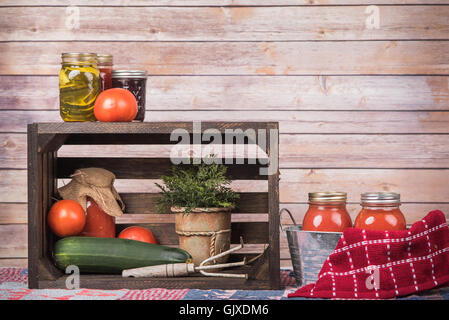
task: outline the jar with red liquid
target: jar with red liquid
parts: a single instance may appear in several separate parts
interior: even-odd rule
[[[309,193],[309,207],[304,217],[302,227],[303,231],[337,232],[341,232],[345,229],[352,226],[352,220],[346,208],[347,194],[343,192],[316,192],[314,193]]]
[[[361,196],[361,204],[362,208],[355,220],[354,227],[364,229],[385,231],[406,230],[406,221],[404,216],[399,207],[401,205],[400,198],[400,194],[389,192],[373,192],[371,193],[363,193]]]
[[[116,236],[115,221],[115,217],[110,215],[103,211],[93,199],[87,196],[86,223],[83,230],[79,236],[96,237],[104,237],[113,238]]]
[[[137,101],[138,107],[138,111],[134,121],[144,121],[145,115],[146,92],[146,88],[147,72],[143,70],[113,70],[112,75],[112,84],[113,88],[121,88],[126,89],[132,92],[135,97]]]
[[[112,55],[108,54],[97,54],[98,67],[100,74],[100,88],[101,92],[108,89],[112,88],[112,77],[113,59]]]

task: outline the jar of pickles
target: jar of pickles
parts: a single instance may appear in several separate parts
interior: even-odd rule
[[[60,104],[60,115],[64,121],[96,121],[93,110],[95,101],[100,91],[100,84],[99,71],[97,65],[97,57],[95,53],[62,53],[62,66],[59,74]]]
[[[385,231],[402,230],[406,230],[406,223],[405,218],[399,207],[401,203],[400,200],[400,194],[389,192],[373,192],[369,193],[363,193],[361,196],[361,204],[362,208],[355,220],[354,227],[364,229]]]
[[[112,88],[112,75],[113,59],[112,55],[108,54],[97,54],[98,66],[98,67],[100,74],[100,90],[103,91]]]
[[[145,115],[146,89],[147,72],[144,70],[112,70],[112,84],[113,88],[121,88],[126,89],[132,92],[135,97],[137,101],[138,107],[138,111],[134,121],[144,121]]]
[[[352,226],[352,220],[346,208],[347,194],[343,192],[316,192],[314,193],[309,193],[309,207],[304,217],[302,227],[303,231],[337,232],[341,232],[345,229]]]

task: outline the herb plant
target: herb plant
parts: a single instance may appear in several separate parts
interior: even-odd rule
[[[188,168],[173,167],[171,176],[161,176],[164,185],[155,183],[158,188],[161,189],[161,196],[158,200],[158,208],[160,212],[165,212],[171,207],[185,207],[184,213],[189,213],[195,208],[233,208],[238,197],[238,194],[228,187],[231,181],[226,178],[226,166],[214,162],[210,164],[203,163],[193,165]]]

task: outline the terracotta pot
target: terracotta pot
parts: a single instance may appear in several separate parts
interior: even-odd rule
[[[179,237],[179,242],[180,248],[190,253],[193,259],[193,263],[197,266],[205,259],[230,249],[231,225],[231,208],[195,208],[192,212],[184,213],[185,208],[177,207],[172,207],[171,210],[175,215],[175,219],[176,231]],[[228,256],[216,259],[215,263],[226,263]]]

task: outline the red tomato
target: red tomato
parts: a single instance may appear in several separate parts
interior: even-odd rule
[[[72,236],[77,235],[82,231],[85,225],[86,221],[86,216],[84,211],[80,204],[75,201],[71,200],[60,200],[55,203],[51,208],[47,216],[47,222],[50,228],[54,233],[60,237]]]
[[[97,98],[94,105],[94,115],[98,121],[107,122],[130,122],[136,117],[138,109],[136,98],[130,91],[122,88],[113,88],[101,92]]]
[[[136,226],[132,226],[127,228],[120,232],[118,238],[136,240],[154,244],[158,244],[158,243],[153,233],[149,230],[143,227]]]

